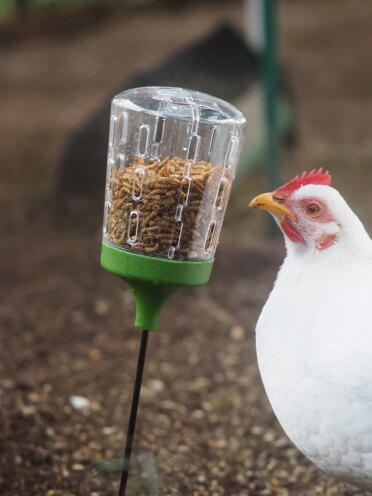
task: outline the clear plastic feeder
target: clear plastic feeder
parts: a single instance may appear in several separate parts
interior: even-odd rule
[[[114,247],[141,254],[177,260],[208,260],[214,257],[223,220],[245,133],[246,121],[242,113],[226,102],[202,93],[178,88],[156,87],[146,87],[126,91],[114,97],[112,101],[105,206],[103,242]]]

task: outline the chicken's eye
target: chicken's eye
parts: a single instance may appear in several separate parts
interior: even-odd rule
[[[318,216],[320,212],[320,208],[318,204],[314,203],[309,203],[306,208],[306,210],[307,214],[313,217]]]

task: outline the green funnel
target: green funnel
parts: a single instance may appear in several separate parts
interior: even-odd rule
[[[114,274],[119,276],[128,284],[135,298],[136,307],[135,326],[142,329],[153,330],[157,328],[161,310],[164,304],[177,288],[182,287],[203,285],[208,282],[212,270],[213,260],[188,262],[152,257],[124,250],[102,243],[101,262],[102,267]]]

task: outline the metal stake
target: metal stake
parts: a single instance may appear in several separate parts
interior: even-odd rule
[[[124,459],[119,492],[119,496],[125,496],[127,483],[129,474],[131,455],[136,423],[137,414],[140,396],[144,366],[145,362],[147,345],[149,332],[148,330],[143,330],[142,333],[140,348],[138,358],[137,368],[131,407],[124,455]]]

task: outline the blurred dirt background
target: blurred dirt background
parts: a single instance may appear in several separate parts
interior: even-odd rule
[[[74,205],[74,215],[64,215],[55,208],[57,165],[67,135],[123,80],[163,60],[176,49],[209,32],[218,23],[227,19],[241,29],[241,2],[133,10],[105,18],[104,22],[65,34],[33,35],[0,47],[0,161],[1,165],[0,202],[3,238],[1,243],[0,438],[0,494],[4,496],[105,496],[117,493],[118,478],[116,458],[120,458],[140,334],[132,328],[133,300],[122,282],[100,269],[98,261],[102,218],[84,201]],[[173,297],[163,313],[161,330],[151,335],[137,434],[136,459],[129,494],[236,496],[259,495],[346,496],[367,494],[335,481],[311,465],[288,441],[271,412],[260,381],[255,358],[254,326],[283,256],[282,240],[267,237],[264,215],[246,208],[249,198],[265,189],[262,168],[240,181],[229,206],[211,285],[195,290],[181,291]],[[283,179],[306,169],[324,166],[333,172],[334,182],[372,232],[370,191],[372,186],[371,37],[372,3],[361,0],[283,0],[280,4],[281,58],[291,78],[295,99],[299,143],[283,157]],[[143,485],[136,472],[145,466],[159,473],[153,480],[162,480],[162,492],[154,493]],[[73,394],[87,398],[90,404],[81,411],[70,401]]]

